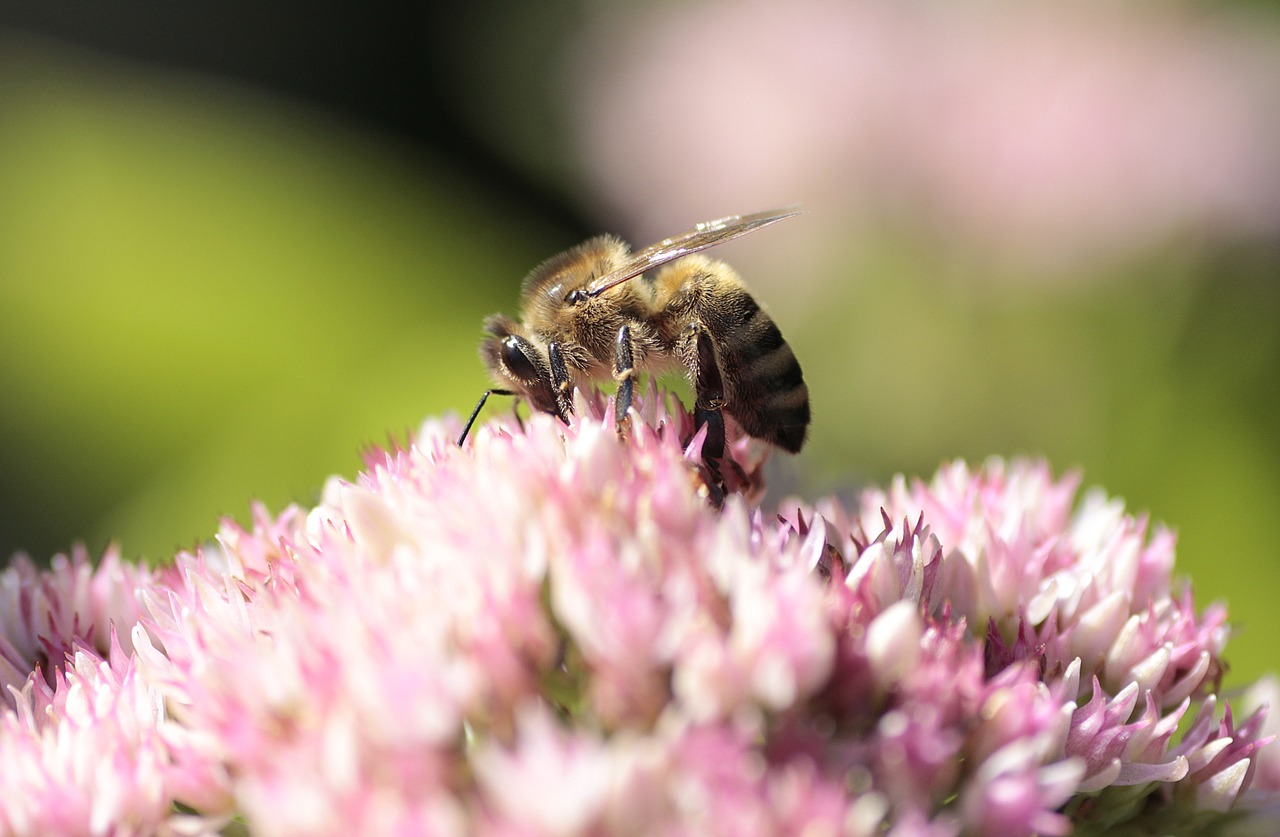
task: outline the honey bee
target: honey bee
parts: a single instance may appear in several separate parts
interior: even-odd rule
[[[716,464],[724,455],[725,430],[722,412],[731,415],[747,434],[794,453],[802,448],[810,421],[808,390],[798,361],[773,320],[762,310],[731,266],[694,254],[800,213],[792,209],[714,219],[634,253],[618,238],[607,235],[593,238],[542,263],[525,278],[521,294],[521,323],[497,313],[485,319],[480,355],[498,387],[484,392],[457,443],[462,445],[487,398],[492,394],[515,395],[566,422],[572,411],[572,390],[577,381],[613,378],[617,383],[616,416],[621,431],[632,402],[633,379],[639,371],[659,372],[681,367],[694,387],[696,426],[709,425],[702,456],[718,479]]]

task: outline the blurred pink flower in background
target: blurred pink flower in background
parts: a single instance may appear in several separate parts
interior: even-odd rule
[[[830,225],[813,239],[847,240],[830,233],[903,224],[928,231],[939,240],[978,248],[988,257],[1042,269],[1120,257],[1190,234],[1230,238],[1277,232],[1280,215],[1280,32],[1170,7],[1132,9],[1101,5],[951,4],[813,0],[784,4],[706,2],[609,11],[583,38],[581,66],[592,70],[575,74],[579,133],[590,189],[604,206],[647,239],[667,235],[670,217],[717,217],[728,207],[752,208],[802,202]]]
[[[568,428],[547,416],[489,422],[458,449],[456,423],[428,422],[407,448],[373,452],[356,482],[332,479],[314,510],[257,511],[250,529],[226,522],[216,543],[155,573],[107,557],[96,574],[78,557],[41,574],[20,564],[3,575],[10,701],[0,723],[0,833],[211,833],[234,815],[259,834],[439,833],[500,835],[755,833],[1066,834],[1075,823],[1166,823],[1227,812],[1259,827],[1273,827],[1279,782],[1266,706],[1275,684],[1264,680],[1233,714],[1215,692],[1227,632],[1221,607],[1197,614],[1189,590],[1172,584],[1173,538],[1095,491],[1076,503],[1077,477],[1055,478],[1042,462],[946,464],[930,482],[899,480],[853,505],[785,503],[777,515],[732,492],[720,509],[709,503],[691,416],[651,388],[622,441],[605,398],[580,396]],[[744,476],[757,474],[763,452],[755,441],[737,436],[729,447]]]

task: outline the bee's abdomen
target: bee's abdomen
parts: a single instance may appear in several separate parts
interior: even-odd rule
[[[742,426],[749,435],[763,439],[790,452],[798,452],[804,443],[810,419],[808,389],[799,363],[777,326],[745,290],[737,287],[729,298],[720,300],[721,322],[717,323],[724,331],[717,335],[715,325],[708,324],[718,339],[723,376],[728,387],[726,409]]]

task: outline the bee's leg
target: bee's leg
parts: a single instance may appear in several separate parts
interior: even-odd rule
[[[725,452],[725,427],[722,409],[724,405],[724,387],[719,365],[716,359],[712,339],[702,324],[696,322],[690,325],[696,341],[696,366],[694,380],[696,401],[694,414],[695,428],[708,427],[702,450],[704,462],[717,483],[724,484],[719,466]]]
[[[569,424],[568,416],[572,414],[572,383],[564,357],[558,342],[551,342],[548,347],[548,354],[551,370],[552,385],[557,407],[556,415],[565,425]]]
[[[627,421],[633,398],[633,380],[635,375],[633,346],[630,325],[622,325],[619,330],[615,345],[615,366],[614,377],[618,384],[615,402],[616,427],[619,433],[624,432],[624,426]]]
[[[471,414],[458,440],[457,445],[462,446],[486,401],[492,395],[514,396],[516,393],[512,391],[503,389],[489,389],[483,393]]]

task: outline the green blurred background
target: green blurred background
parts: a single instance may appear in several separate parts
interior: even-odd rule
[[[1235,684],[1276,666],[1280,522],[1280,71],[1280,15],[1273,4],[1036,7],[995,4],[706,2],[633,4],[507,1],[462,8],[398,3],[25,3],[0,12],[0,555],[24,550],[40,561],[82,539],[96,552],[115,539],[128,557],[160,560],[213,534],[221,514],[246,519],[249,501],[312,503],[326,475],[356,473],[360,447],[403,436],[427,415],[467,411],[487,382],[474,350],[481,318],[495,309],[514,314],[519,278],[540,259],[603,229],[643,243],[709,217],[801,202],[808,214],[724,249],[773,312],[804,365],[816,412],[810,447],[777,480],[810,497],[903,473],[928,474],[944,459],[1039,453],[1179,530],[1179,572],[1193,577],[1200,601],[1225,597],[1240,632],[1229,650]]]

